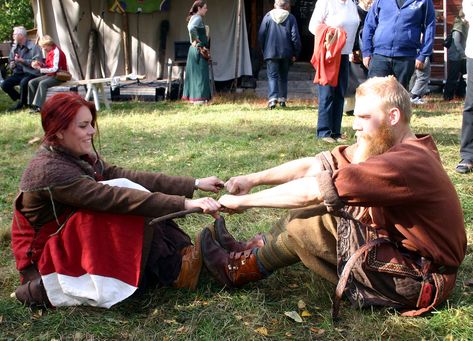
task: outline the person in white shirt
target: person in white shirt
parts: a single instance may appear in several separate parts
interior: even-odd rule
[[[359,19],[356,4],[351,0],[318,0],[309,23],[309,31],[315,35],[319,25],[324,24],[330,27],[341,28],[346,32],[346,41],[345,45],[342,49],[342,56],[339,70],[337,86],[323,85],[317,85],[318,89],[318,117],[316,137],[328,143],[344,142],[341,132],[341,126],[344,103],[344,98],[348,83],[349,67],[349,54],[352,52],[355,39],[360,20]]]

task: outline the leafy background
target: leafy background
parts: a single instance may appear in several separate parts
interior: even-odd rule
[[[34,27],[33,13],[30,0],[0,0],[0,42],[6,41],[10,41],[12,38],[12,27],[23,25],[26,29],[30,29]]]

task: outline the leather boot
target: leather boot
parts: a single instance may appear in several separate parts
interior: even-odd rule
[[[222,284],[230,288],[242,286],[247,283],[259,280],[265,277],[258,267],[255,254],[251,249],[241,252],[228,252],[223,248],[212,238],[211,231],[206,227],[202,232],[202,252],[205,265],[212,275]]]
[[[41,306],[52,307],[52,306],[48,298],[41,278],[38,278],[19,286],[15,291],[15,296],[19,301],[28,306]]]
[[[263,234],[258,234],[251,239],[245,242],[235,240],[233,236],[230,234],[226,228],[224,218],[220,216],[220,217],[215,220],[213,227],[212,235],[217,242],[227,251],[240,252],[250,249],[257,248],[261,248],[265,243]]]
[[[181,251],[182,259],[181,269],[178,277],[173,284],[173,287],[180,288],[185,288],[195,290],[199,279],[202,266],[201,239],[201,235],[197,233],[195,240],[195,245],[191,245],[186,247]]]

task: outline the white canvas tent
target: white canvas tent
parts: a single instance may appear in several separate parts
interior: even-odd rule
[[[170,0],[170,7],[168,11],[149,13],[128,13],[126,21],[123,14],[109,11],[109,2],[105,0],[32,0],[32,3],[39,35],[48,34],[57,42],[67,57],[70,70],[76,80],[85,78],[89,51],[89,35],[92,29],[98,33],[94,56],[95,66],[91,73],[92,78],[109,77],[125,74],[125,53],[123,36],[126,35],[129,47],[129,72],[146,75],[148,80],[155,80],[159,74],[167,78],[167,68],[162,61],[174,58],[174,42],[189,40],[185,19],[193,0]],[[245,18],[244,0],[207,0],[209,10],[203,21],[210,27],[211,51],[214,62],[214,77],[216,81],[223,81],[246,75],[252,74]],[[159,49],[162,20],[169,20],[169,31],[167,36],[165,52]],[[165,57],[159,59],[160,52]]]

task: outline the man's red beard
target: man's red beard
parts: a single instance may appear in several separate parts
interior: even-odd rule
[[[377,133],[371,134],[361,133],[361,138],[358,139],[358,145],[356,150],[354,154],[352,163],[358,163],[366,161],[370,157],[381,154],[385,152],[391,148],[394,144],[394,135],[392,130],[385,121],[378,129]]]

